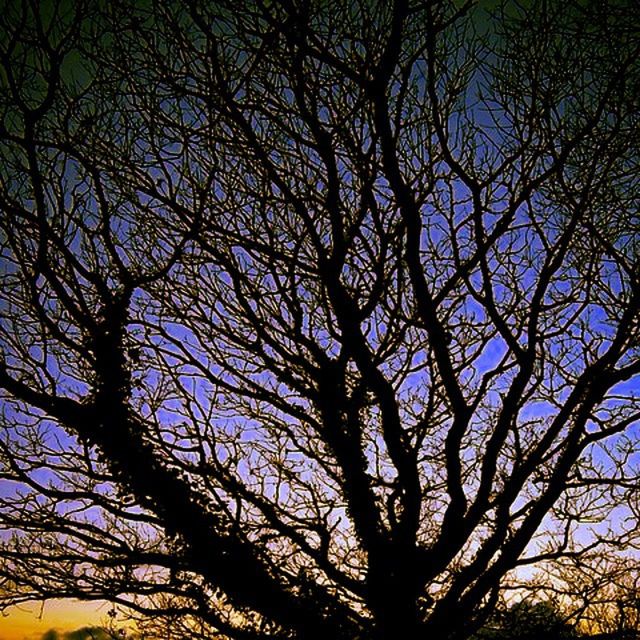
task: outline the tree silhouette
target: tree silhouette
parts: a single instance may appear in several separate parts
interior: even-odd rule
[[[83,627],[74,631],[64,632],[60,633],[54,629],[49,630],[43,634],[40,640],[121,640],[126,637],[124,634],[112,633],[100,627]]]
[[[566,621],[562,613],[554,603],[545,601],[533,602],[524,599],[508,607],[495,613],[491,622],[487,627],[479,631],[476,637],[480,640],[509,640],[516,638],[523,640],[568,640],[572,638],[579,638],[580,634]]]
[[[579,622],[581,629],[592,637],[604,640],[619,638],[638,638],[640,630],[640,573],[633,554],[629,557],[612,557],[598,552],[588,559],[584,554],[574,557],[568,557],[556,562],[553,568],[553,581],[556,586],[554,596],[563,603],[563,612],[566,618]]]
[[[621,553],[638,543],[637,447],[640,283],[638,195],[638,23],[631,2],[506,3],[489,14],[471,2],[401,0],[337,2],[285,0],[38,3],[6,2],[1,18],[0,105],[1,313],[3,429],[0,446],[1,599],[5,605],[32,598],[75,597],[126,605],[169,638],[374,638],[464,638],[482,626],[501,593],[541,563],[611,548]]]

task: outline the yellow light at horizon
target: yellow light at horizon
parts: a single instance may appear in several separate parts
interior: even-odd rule
[[[72,631],[80,627],[96,625],[100,625],[106,617],[106,613],[110,605],[104,602],[83,602],[75,600],[50,600],[45,603],[28,603],[8,608],[0,617],[0,640],[39,640],[44,633],[52,628],[61,631]]]

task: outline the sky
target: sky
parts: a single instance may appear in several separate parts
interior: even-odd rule
[[[55,629],[61,632],[74,630],[89,625],[99,625],[106,617],[109,605],[103,602],[97,602],[85,603],[73,600],[51,600],[43,605],[34,603],[11,607],[0,615],[0,640],[40,640],[47,631]]]
[[[0,640],[40,640],[47,631],[54,629],[61,631],[71,631],[87,625],[98,625],[105,619],[108,609],[108,605],[104,603],[81,603],[77,601],[58,601],[49,602],[43,605],[36,603],[8,609],[4,615],[0,615]],[[486,5],[493,4],[492,0],[487,0]]]

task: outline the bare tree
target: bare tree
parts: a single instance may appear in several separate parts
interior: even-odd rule
[[[640,602],[639,591],[640,577],[635,554],[624,556],[596,552],[568,555],[548,566],[546,583],[539,579],[531,581],[527,588],[536,590],[535,596],[538,601],[555,602],[558,615],[586,635],[600,639],[636,639],[640,633]]]
[[[611,548],[623,554],[637,548],[640,270],[638,195],[639,83],[637,14],[627,2],[507,3],[490,14],[472,3],[415,0],[338,2],[285,0],[37,3],[7,2],[1,17],[0,186],[2,279],[1,310],[3,429],[0,445],[1,602],[6,605],[33,598],[74,597],[125,604],[169,638],[398,638],[463,638],[483,624],[500,594],[543,563]]]

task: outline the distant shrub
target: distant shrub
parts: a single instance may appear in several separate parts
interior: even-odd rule
[[[477,640],[566,640],[579,637],[579,635],[573,626],[567,623],[564,617],[555,605],[550,602],[534,602],[523,600],[506,609],[497,611],[489,623],[478,632],[476,636]]]

